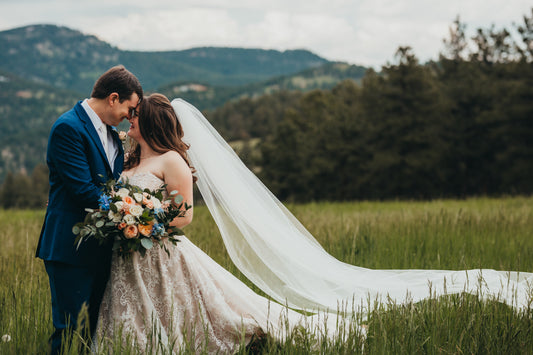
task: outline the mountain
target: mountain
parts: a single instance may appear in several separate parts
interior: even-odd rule
[[[171,98],[180,97],[188,101],[197,107],[203,110],[213,110],[229,101],[245,98],[252,98],[267,94],[271,94],[280,91],[294,90],[299,91],[308,91],[316,89],[330,89],[342,81],[347,79],[351,79],[355,81],[360,81],[366,72],[367,68],[361,66],[342,63],[330,62],[315,68],[308,69],[298,73],[271,78],[264,81],[238,86],[212,86],[202,82],[180,82],[160,87],[158,91]]]
[[[51,25],[32,25],[0,32],[0,69],[15,74],[19,77],[61,88],[71,89],[87,95],[98,76],[112,65],[122,64],[136,74],[146,89],[154,89],[173,82],[186,81],[200,81],[214,85],[235,86],[263,80],[273,77],[297,72],[324,64],[329,61],[305,50],[290,50],[282,52],[274,50],[206,47],[179,51],[146,52],[136,51],[123,51],[95,37],[68,28]]]
[[[37,164],[45,162],[45,156],[48,134],[53,123],[61,114],[73,106],[78,99],[78,95],[68,90],[55,88],[45,84],[35,82],[20,78],[10,73],[0,71],[0,128],[0,182],[8,171],[16,172],[25,171],[30,173]]]

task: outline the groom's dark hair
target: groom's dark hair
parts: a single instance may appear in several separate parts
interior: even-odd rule
[[[93,88],[91,98],[104,99],[113,93],[117,93],[119,96],[119,102],[129,99],[134,92],[135,92],[142,101],[143,96],[143,91],[140,83],[136,76],[129,71],[124,66],[120,65],[111,68],[98,78]]]

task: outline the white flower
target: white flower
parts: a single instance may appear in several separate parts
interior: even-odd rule
[[[124,218],[124,222],[129,225],[134,225],[136,222],[136,220],[134,216],[130,214],[129,215],[125,215]]]
[[[160,200],[155,197],[151,197],[151,201],[153,202],[154,209],[161,208],[162,205]]]
[[[135,200],[139,203],[142,203],[143,199],[143,195],[140,193],[134,193],[133,196]]]
[[[10,342],[11,340],[11,336],[8,334],[6,334],[1,337],[2,342]]]
[[[124,202],[120,201],[116,201],[118,202],[114,202],[114,204],[116,207],[118,211],[122,211],[124,207]]]
[[[141,216],[143,212],[143,208],[139,205],[132,205],[134,206],[130,206],[129,210],[130,214],[136,217],[137,217]]]
[[[114,213],[111,209],[108,213],[108,219],[116,223],[121,222],[122,218],[122,215],[119,213]]]
[[[122,198],[126,196],[128,196],[130,191],[126,188],[121,188],[115,193]]]

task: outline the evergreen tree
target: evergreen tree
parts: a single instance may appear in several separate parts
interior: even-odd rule
[[[368,162],[368,184],[367,189],[370,193],[369,197],[378,198],[395,196],[402,197],[426,197],[440,195],[447,178],[440,169],[443,153],[448,147],[446,132],[448,114],[444,98],[434,74],[429,67],[421,66],[409,47],[400,47],[397,53],[398,64],[382,67],[382,75],[371,74],[363,81],[362,100],[364,114],[371,123],[368,134],[368,143],[372,156]]]

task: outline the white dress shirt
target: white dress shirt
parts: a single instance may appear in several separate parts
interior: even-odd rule
[[[118,154],[118,149],[109,128],[100,118],[88,104],[88,99],[85,99],[81,105],[85,110],[100,137],[103,146],[106,152],[107,158],[110,165],[113,171],[114,163],[115,159]]]

